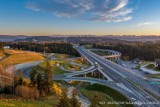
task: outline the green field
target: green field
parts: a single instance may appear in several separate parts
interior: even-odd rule
[[[150,69],[154,68],[155,65],[153,64],[149,64],[145,67],[148,69]]]
[[[57,105],[59,98],[59,96],[52,95],[40,98],[36,100],[26,99],[24,99],[15,95],[4,95],[8,98],[5,98],[1,97],[0,100],[0,107],[55,107],[53,106]]]
[[[153,62],[149,61],[144,61],[144,59],[140,65],[141,66],[142,66]]]
[[[149,64],[145,67],[148,69],[152,69],[156,71],[159,71],[160,73],[160,68],[156,67],[156,69],[154,64]]]
[[[62,64],[64,62],[58,61],[50,61],[50,64],[54,67],[52,67],[54,75],[55,74],[62,74],[67,72],[63,70],[58,66],[56,66],[56,63],[58,63]],[[44,72],[46,68],[46,61],[41,63],[37,66],[32,68],[35,69],[40,73],[44,73]]]
[[[63,70],[59,67],[53,67],[54,74],[63,74],[67,72]]]
[[[79,66],[68,63],[64,63],[64,65],[63,65],[65,69],[70,70],[78,71],[81,70],[81,67]]]
[[[108,87],[102,85],[96,84],[92,84],[94,85],[89,85],[85,88],[88,90],[96,91],[104,93],[112,98],[117,102],[129,102],[129,101],[125,96],[118,92]],[[127,107],[133,107],[133,105],[122,105],[120,106]]]
[[[53,66],[53,70],[54,70],[56,74],[60,74],[67,73],[65,71],[60,68],[60,66],[62,66],[67,70],[77,70],[77,71],[81,70],[81,67],[76,65],[71,64],[68,62],[66,61],[68,60],[62,59],[56,59],[58,60],[53,60],[49,61],[52,66]],[[47,61],[43,62],[40,64],[39,65],[40,67],[45,68],[46,68],[46,62]],[[59,64],[59,66],[56,65]]]
[[[117,105],[107,105],[106,103],[108,102],[114,101],[111,97],[106,94],[105,94],[101,92],[88,90],[84,89],[80,89],[80,92],[86,97],[90,100],[92,100],[96,94],[97,95],[98,95],[101,103],[102,102],[106,102],[104,103],[106,104],[99,104],[100,107],[117,107]]]
[[[153,69],[156,71],[160,72],[160,68],[156,67],[158,68]]]
[[[150,74],[149,77],[154,78],[160,78],[160,74]]]
[[[77,58],[73,60],[73,62],[79,64],[89,66],[91,64],[85,59],[81,58]]]
[[[43,101],[45,100],[40,101],[42,100],[28,101],[24,101],[10,100],[3,100],[5,101],[0,101],[0,107],[53,107],[53,105],[56,105],[56,101],[55,103],[52,99],[52,102],[51,100],[47,100]]]

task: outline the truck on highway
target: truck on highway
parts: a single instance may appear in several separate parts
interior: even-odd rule
[[[98,64],[99,63],[95,62],[95,65],[98,66]]]

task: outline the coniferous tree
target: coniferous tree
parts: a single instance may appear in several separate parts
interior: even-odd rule
[[[47,68],[46,66],[47,70],[46,72],[48,73],[48,80],[49,82],[53,80],[53,70],[51,64],[47,58],[47,63],[46,61],[47,65],[46,63]]]
[[[23,73],[20,69],[19,71],[18,69],[17,74],[14,79],[14,84],[15,86],[22,85],[23,85]]]
[[[23,85],[23,78],[20,78],[18,81],[18,85]]]
[[[58,107],[72,107],[70,103],[70,99],[68,98],[66,93],[64,92],[63,91],[62,96],[57,106]]]
[[[72,95],[72,98],[70,99],[71,107],[80,107],[81,105],[81,104],[76,97],[76,94],[74,92]]]
[[[50,93],[50,88],[52,87],[53,81],[52,83],[53,78],[53,74],[52,67],[48,59],[46,62],[46,69],[44,75],[44,81],[45,89],[46,93]]]
[[[31,86],[35,86],[37,82],[36,78],[37,72],[35,69],[32,69],[31,73],[30,71],[30,78],[31,84],[30,82]]]
[[[90,107],[99,107],[99,102],[100,100],[98,95],[95,95],[93,99],[92,98]]]
[[[79,54],[72,46],[72,44],[68,43],[53,43],[55,42],[50,43],[46,43],[40,44],[42,43],[28,42],[7,42],[9,43],[4,43],[14,49],[29,50],[37,52],[41,52],[52,53],[58,53],[67,54],[75,56],[77,56],[78,58]]]
[[[2,42],[0,42],[0,52],[4,52],[4,46]]]
[[[43,82],[42,75],[39,73],[38,72],[37,79],[37,89],[39,90],[40,94],[41,95],[43,88]]]
[[[118,51],[122,53],[122,59],[127,60],[131,60],[137,58],[142,59],[140,60],[155,61],[155,59],[160,59],[160,50],[159,46],[160,48],[160,43],[154,43],[156,44],[148,43],[120,43],[116,44],[93,44],[93,48],[103,49],[114,50]]]

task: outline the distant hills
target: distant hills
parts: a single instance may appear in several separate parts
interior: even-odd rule
[[[112,42],[116,41],[115,42],[119,41],[123,41],[124,40],[119,40],[115,38],[113,39],[109,37],[105,37],[91,36],[77,36],[79,37],[75,36],[74,37],[72,36],[73,37],[67,36],[60,36],[62,37],[54,36],[35,36],[31,37],[23,39],[17,39],[13,41],[47,41],[60,42],[64,42],[79,43],[99,43],[108,42]]]
[[[47,36],[30,36],[32,37],[27,36],[29,37],[22,39],[24,38],[20,38],[13,40],[16,41],[63,41],[67,38],[65,37],[61,37]]]
[[[25,39],[29,37],[30,36],[19,35],[15,36],[7,35],[0,35],[0,41],[3,42],[13,41],[17,39]]]
[[[64,42],[81,43],[95,43],[116,42],[124,42],[122,41],[128,42],[126,41],[131,42],[135,42],[133,41],[142,42],[149,42],[147,41],[154,42],[160,42],[160,36],[115,36],[111,35],[103,36],[95,36],[91,35],[83,36],[85,35],[81,36],[60,36],[62,35],[54,36],[29,36],[19,35],[15,36],[7,35],[0,35],[0,41],[4,42],[13,41],[47,41],[62,42],[62,41]]]
[[[148,41],[153,42],[160,41],[160,36],[147,36],[143,35],[145,36],[110,36],[111,38],[116,39],[124,40],[129,41],[134,41],[147,42]]]

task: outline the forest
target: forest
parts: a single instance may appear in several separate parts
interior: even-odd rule
[[[78,57],[79,55],[79,54],[72,46],[72,44],[68,43],[56,43],[50,42],[46,43],[32,42],[6,42],[5,45],[9,46],[14,49],[24,50],[28,50],[38,52],[52,53],[56,53],[67,54]]]
[[[4,47],[2,42],[0,42],[0,52],[3,52],[4,50],[4,48],[2,47]]]
[[[138,58],[142,60],[150,61],[154,61],[156,59],[160,59],[160,43],[135,43],[127,44],[120,43],[116,44],[93,44],[93,48],[108,49],[114,50],[118,51],[122,53],[122,59],[127,60],[131,60],[135,58]]]

